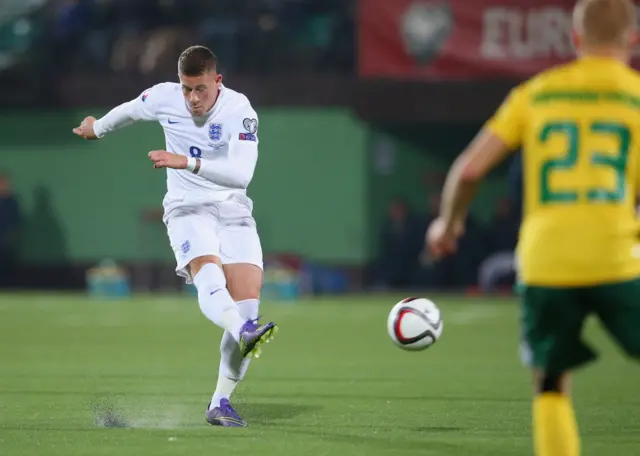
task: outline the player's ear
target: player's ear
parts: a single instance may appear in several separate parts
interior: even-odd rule
[[[215,80],[218,84],[222,82],[223,77],[222,75],[218,73]]]

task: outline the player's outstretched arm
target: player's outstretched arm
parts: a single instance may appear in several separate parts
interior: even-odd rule
[[[136,115],[135,100],[123,104],[113,109],[98,121],[95,117],[90,116],[85,118],[79,126],[73,129],[73,133],[87,140],[94,140],[102,138],[108,132],[124,127],[133,123],[140,118]]]
[[[155,97],[147,99],[152,91],[156,91],[156,86],[142,93],[141,96],[135,99],[124,103],[114,108],[101,118],[97,119],[91,116],[85,118],[79,126],[73,129],[73,133],[87,140],[94,140],[102,138],[107,133],[122,128],[140,120],[156,120],[157,93]]]

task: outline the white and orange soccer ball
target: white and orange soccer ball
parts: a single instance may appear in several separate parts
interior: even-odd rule
[[[441,336],[443,329],[443,322],[440,310],[436,304],[430,300],[423,298],[411,297],[403,300],[396,304],[389,314],[387,324],[388,333],[394,343],[399,347],[406,350],[415,351],[423,350],[433,345]]]

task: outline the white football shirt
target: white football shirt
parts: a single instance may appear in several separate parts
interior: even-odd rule
[[[137,98],[115,108],[94,123],[94,132],[98,137],[139,120],[158,121],[164,130],[167,151],[189,157],[201,158],[203,166],[198,175],[186,170],[167,169],[167,191],[163,201],[166,214],[176,207],[202,204],[226,200],[232,197],[252,203],[246,195],[246,190],[252,178],[258,155],[258,117],[246,96],[221,85],[218,98],[211,110],[198,118],[192,115],[184,98],[180,84],[166,81],[146,90]]]

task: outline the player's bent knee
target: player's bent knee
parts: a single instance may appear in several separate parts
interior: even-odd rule
[[[234,301],[238,302],[242,301],[251,300],[260,300],[261,286],[254,283],[246,282],[242,283],[234,282],[231,284],[227,281],[227,288]]]
[[[204,265],[212,263],[216,264],[222,268],[221,259],[214,255],[207,255],[205,256],[197,257],[190,261],[189,266],[189,270],[191,277],[195,277],[200,271]]]
[[[234,301],[238,302],[248,300],[259,300],[262,286],[263,275],[262,270],[256,265],[244,263],[230,264],[224,265],[224,270],[227,282],[227,287]]]

